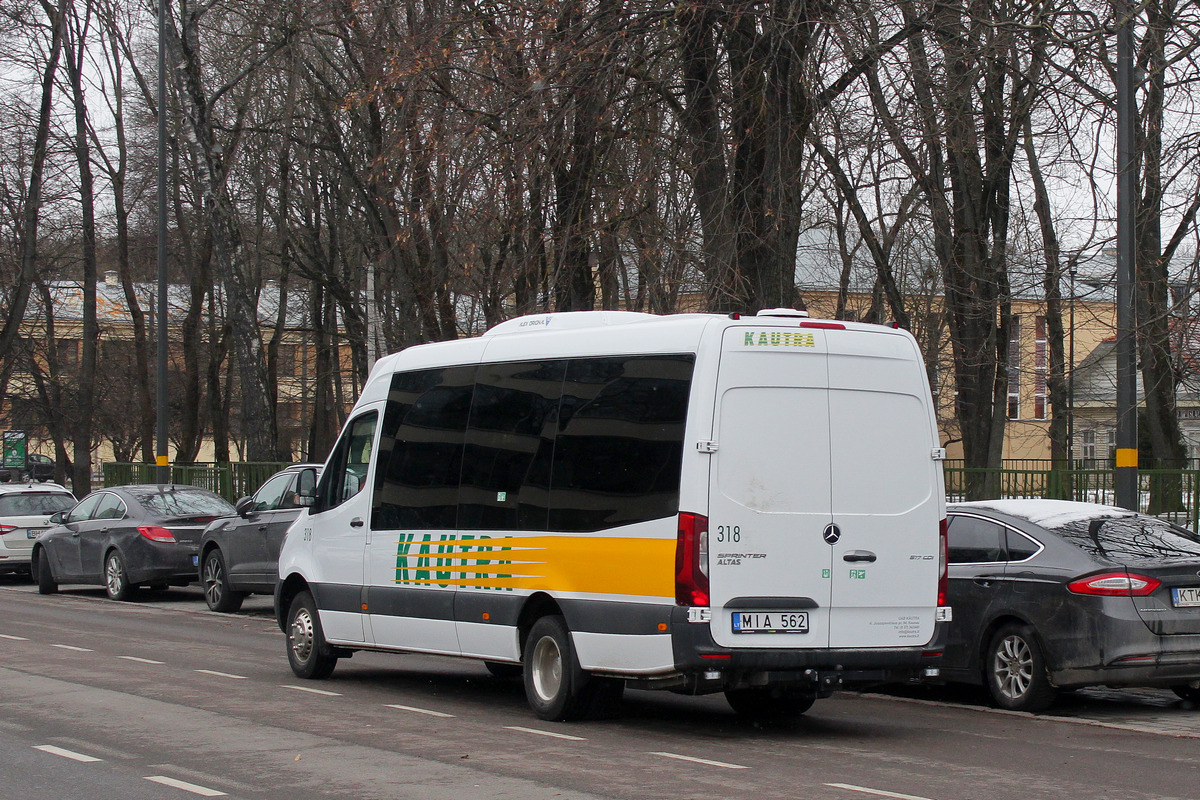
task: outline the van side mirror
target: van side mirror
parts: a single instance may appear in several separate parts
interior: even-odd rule
[[[247,518],[254,505],[254,498],[247,496],[239,499],[235,506],[235,511],[240,517]]]
[[[303,507],[310,507],[316,504],[316,494],[317,474],[315,469],[308,468],[301,471],[297,480],[296,505]]]

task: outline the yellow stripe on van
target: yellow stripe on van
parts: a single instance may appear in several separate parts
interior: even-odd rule
[[[543,535],[460,538],[453,534],[423,535],[406,534],[399,537],[395,583],[399,585],[430,585],[499,590],[544,590],[553,592],[611,594],[656,597],[674,597],[674,576],[675,540],[592,536]]]

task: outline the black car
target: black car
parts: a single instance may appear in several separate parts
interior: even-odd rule
[[[48,456],[32,453],[26,455],[24,474],[27,480],[42,482],[54,480],[55,474],[56,462]],[[19,469],[15,470],[7,467],[0,467],[0,482],[8,482],[22,477]]]
[[[1058,691],[1090,685],[1167,687],[1185,700],[1200,701],[1200,536],[1166,521],[1114,507],[1053,500],[1000,500],[949,505],[949,601],[954,611],[942,665],[944,679],[984,684],[997,705],[1012,710],[1035,711],[1049,707]]]
[[[31,558],[32,571],[42,594],[54,593],[60,584],[103,584],[113,600],[130,600],[140,585],[163,588],[169,585],[186,585],[195,579],[195,561],[202,533],[212,519],[232,513],[234,507],[213,492],[194,486],[158,485],[133,485],[101,489],[90,494],[69,510],[51,516],[52,527],[36,541]]]
[[[199,563],[199,578],[204,588],[206,602],[212,611],[229,612],[238,610],[247,594],[254,593],[272,594],[276,582],[278,557],[288,528],[304,508],[299,498],[301,491],[311,497],[322,465],[300,464],[290,466],[269,478],[252,497],[241,498],[236,505],[236,516],[215,521],[205,530],[200,544]]]

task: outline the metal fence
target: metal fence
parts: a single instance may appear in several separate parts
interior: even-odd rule
[[[251,495],[272,475],[286,466],[291,462],[225,462],[211,463],[172,464],[170,468],[171,472],[170,481],[174,484],[201,486],[220,495],[232,503],[239,498]],[[103,464],[103,479],[105,487],[130,484],[152,484],[157,482],[156,465],[147,463],[131,463],[110,462]]]
[[[989,494],[1001,498],[1034,498],[1063,499],[1111,505],[1115,501],[1114,474],[1113,469],[1024,469],[1020,468],[976,469],[946,464],[944,471],[947,497],[949,501],[967,500],[969,483],[989,483]],[[1200,470],[1141,469],[1138,474],[1138,509],[1196,530],[1200,529]]]

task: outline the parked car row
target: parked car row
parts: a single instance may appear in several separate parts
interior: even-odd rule
[[[1168,687],[1185,700],[1200,702],[1200,535],[1162,520],[1109,506],[1050,500],[1009,500],[952,504],[948,507],[949,603],[955,609],[942,664],[942,680],[985,685],[995,705],[1012,710],[1037,711],[1050,707],[1058,693],[1089,685]],[[129,600],[138,587],[160,588],[200,581],[208,607],[219,612],[237,611],[247,594],[273,592],[279,553],[288,528],[303,511],[301,495],[312,497],[321,466],[300,463],[275,474],[253,495],[232,506],[211,491],[189,486],[129,486],[100,489],[76,503],[68,490],[55,484],[0,485],[0,572],[31,570],[42,594],[55,592],[59,584],[100,584],[114,600]]]
[[[26,480],[43,482],[54,480],[56,464],[54,460],[44,455],[31,453],[26,455],[24,473]],[[21,479],[20,469],[0,466],[0,482],[8,482]]]

